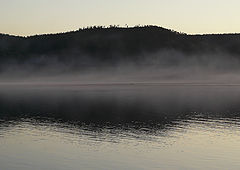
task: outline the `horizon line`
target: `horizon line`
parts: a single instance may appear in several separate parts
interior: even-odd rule
[[[81,31],[85,30],[98,29],[113,29],[111,28],[118,29],[128,29],[139,28],[152,27],[156,27],[168,30],[176,33],[181,34],[192,36],[196,36],[213,35],[229,35],[240,34],[240,32],[224,32],[206,33],[188,33],[180,31],[177,31],[173,29],[164,27],[157,25],[142,25],[138,24],[140,25],[131,26],[125,25],[126,26],[114,25],[107,25],[109,26],[103,25],[98,25],[100,26],[95,25],[83,27],[77,28],[79,29],[74,30],[59,32],[40,33],[39,33],[27,35],[19,35],[15,34],[5,33],[0,32],[0,35],[12,36],[17,37],[26,38],[30,37],[39,36],[53,35],[64,34],[68,33]]]

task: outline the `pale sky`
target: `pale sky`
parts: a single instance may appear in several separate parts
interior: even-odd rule
[[[143,25],[156,25],[191,34],[202,33],[240,33],[240,1],[238,0],[0,0],[0,32],[16,35],[30,35],[48,33],[64,32],[79,29],[77,28],[95,25],[100,25],[104,26],[113,25],[118,25],[123,26],[126,24],[132,26],[140,24]]]

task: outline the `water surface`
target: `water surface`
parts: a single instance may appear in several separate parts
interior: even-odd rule
[[[53,169],[68,169],[72,170],[83,169],[238,169],[240,165],[240,93],[240,86],[217,85],[151,84],[119,84],[99,85],[62,85],[46,86],[42,85],[0,86],[0,169],[10,170]]]

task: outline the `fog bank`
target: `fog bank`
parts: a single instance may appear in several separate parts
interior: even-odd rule
[[[194,54],[187,54],[174,50],[161,50],[155,53],[143,53],[135,58],[134,60],[130,60],[126,56],[121,60],[114,62],[92,60],[77,60],[77,55],[75,61],[71,61],[63,62],[58,60],[57,57],[47,56],[34,57],[34,58],[23,63],[19,63],[14,61],[2,63],[0,75],[1,83],[14,82],[37,83],[64,83],[68,84],[75,83],[81,84],[88,83],[166,83],[206,83],[235,84],[240,83],[239,75],[240,71],[239,67],[240,61],[237,57],[226,53],[207,53],[192,55]],[[85,56],[85,58],[90,58],[92,57]]]

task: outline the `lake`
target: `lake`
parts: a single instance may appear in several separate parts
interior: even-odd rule
[[[195,169],[239,169],[240,165],[240,85],[199,84],[173,84],[141,83],[117,84],[50,84],[46,85],[26,84],[1,84],[0,90],[0,169],[7,170],[54,170],[65,170],[94,169],[98,170],[119,169]]]

